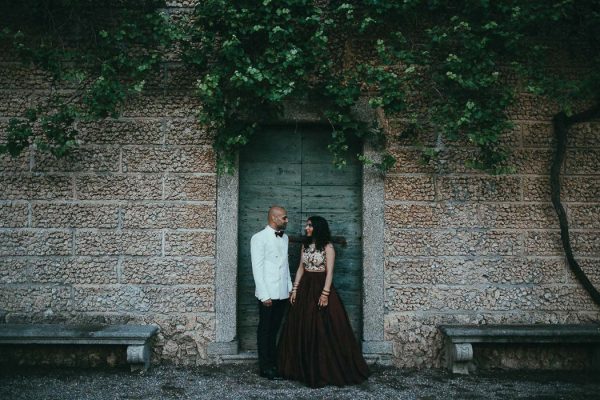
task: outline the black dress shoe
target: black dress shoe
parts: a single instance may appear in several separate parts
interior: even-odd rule
[[[270,380],[282,380],[283,378],[278,372],[276,369],[270,369],[266,370],[261,370],[259,374],[262,377],[266,378]]]
[[[276,380],[282,380],[284,379],[282,375],[281,376],[276,368],[275,368],[271,370],[272,378],[269,379]]]

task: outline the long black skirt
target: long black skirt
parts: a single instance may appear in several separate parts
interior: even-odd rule
[[[301,381],[312,387],[321,387],[327,385],[343,386],[361,383],[368,378],[369,371],[353,332],[346,311],[340,298],[332,284],[327,307],[318,307],[318,301],[323,289],[326,276],[326,272],[304,272],[299,285],[295,305],[290,307],[278,346],[278,364],[281,375],[288,379]]]

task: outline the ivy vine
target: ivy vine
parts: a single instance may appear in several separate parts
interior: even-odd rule
[[[90,0],[26,0],[18,2],[3,2],[0,6],[0,43],[13,50],[24,64],[30,64],[47,72],[52,87],[44,101],[26,109],[21,118],[12,118],[9,122],[5,144],[0,145],[0,153],[9,153],[16,156],[33,144],[39,151],[48,152],[60,158],[67,156],[78,146],[75,122],[81,120],[97,120],[108,117],[118,118],[122,106],[131,95],[141,93],[148,78],[160,68],[164,52],[178,40],[178,30],[163,11],[164,2],[141,0],[111,0],[100,3]]]
[[[0,4],[0,44],[15,51],[22,61],[47,71],[53,87],[44,102],[26,109],[21,117],[11,119],[0,152],[16,156],[31,145],[62,158],[77,146],[76,121],[117,117],[128,97],[142,92],[146,81],[159,70],[165,54],[178,54],[188,70],[197,77],[196,91],[202,102],[200,121],[214,130],[219,171],[230,170],[236,153],[262,125],[279,117],[288,100],[317,101],[332,130],[329,146],[334,164],[342,167],[350,156],[369,164],[373,162],[363,155],[348,154],[347,136],[356,135],[379,145],[383,156],[376,166],[385,171],[396,161],[385,151],[385,139],[391,139],[380,127],[360,120],[352,111],[362,97],[368,97],[370,106],[406,123],[402,137],[413,136],[415,146],[421,147],[425,158],[435,157],[448,142],[477,149],[468,165],[492,173],[511,173],[510,149],[501,139],[514,126],[508,113],[524,91],[549,104],[555,111],[554,123],[560,138],[552,171],[553,201],[558,214],[568,263],[596,301],[600,299],[572,256],[566,219],[560,201],[560,172],[570,125],[596,118],[600,102],[600,4],[596,1],[564,0],[461,0],[345,1],[285,0],[204,0],[197,3],[193,12],[182,18],[170,18],[163,0],[111,0],[100,3],[89,0],[25,0]],[[434,143],[418,142],[422,132],[436,134]]]
[[[99,4],[90,0],[29,0],[1,7],[3,23],[0,40],[17,51],[22,60],[49,72],[53,88],[46,102],[26,110],[22,117],[10,120],[6,142],[0,149],[15,156],[33,143],[42,151],[48,151],[59,157],[67,155],[77,144],[76,120],[117,117],[127,98],[143,91],[146,80],[159,69],[165,53],[177,49],[186,68],[197,76],[196,91],[201,100],[200,121],[216,131],[215,147],[221,171],[231,169],[236,151],[247,142],[261,125],[277,118],[288,100],[319,102],[323,117],[331,126],[330,148],[334,164],[343,166],[348,156],[357,156],[364,162],[371,162],[365,155],[348,155],[347,135],[358,136],[373,141],[384,154],[378,168],[386,170],[396,161],[383,150],[386,137],[381,126],[360,121],[352,111],[361,97],[368,97],[370,106],[407,122],[403,136],[414,136],[425,158],[437,156],[444,142],[468,143],[479,150],[467,164],[492,173],[510,173],[509,150],[500,139],[513,126],[507,112],[523,89],[552,100],[569,115],[582,100],[596,101],[599,92],[598,5],[594,2],[555,0],[551,2],[517,0],[494,2],[484,0],[442,1],[407,0],[396,3],[376,0],[317,2],[313,0],[207,0],[199,2],[187,18],[169,18],[162,0],[113,0]],[[548,69],[556,50],[575,52],[587,67],[584,73],[569,77]],[[435,144],[417,141],[419,132],[435,132],[438,138]],[[69,87],[68,96],[59,88]]]

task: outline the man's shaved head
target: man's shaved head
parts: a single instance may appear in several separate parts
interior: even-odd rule
[[[288,220],[287,215],[285,208],[278,206],[273,206],[269,209],[268,216],[268,224],[273,228],[277,230],[282,230],[286,228]]]
[[[274,216],[278,214],[283,213],[285,214],[286,210],[283,207],[279,206],[273,206],[269,209],[268,214],[268,216],[269,220]]]

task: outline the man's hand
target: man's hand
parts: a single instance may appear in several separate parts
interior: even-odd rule
[[[268,299],[262,302],[262,304],[266,307],[271,307],[272,305],[272,300],[270,299]]]

